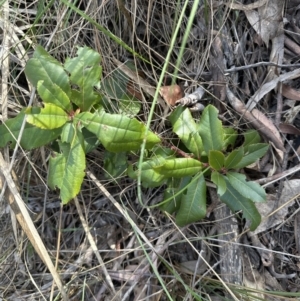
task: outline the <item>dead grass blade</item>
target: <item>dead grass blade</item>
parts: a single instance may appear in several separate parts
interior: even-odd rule
[[[102,258],[99,252],[96,244],[94,239],[89,230],[89,228],[85,219],[82,211],[77,197],[74,198],[74,199],[77,211],[78,211],[79,216],[89,242],[94,253],[102,269],[105,276],[105,279],[108,285],[114,294],[115,296],[116,294],[116,292],[113,285],[112,280],[106,268]]]
[[[2,190],[6,182],[10,190],[6,189],[5,196],[8,200],[12,209],[14,212],[23,230],[29,239],[34,248],[49,270],[62,296],[63,300],[67,301],[68,299],[67,295],[65,291],[59,275],[54,266],[48,253],[42,240],[35,227],[29,214],[14,182],[10,173],[8,172],[9,168],[2,155],[0,152],[0,186]]]

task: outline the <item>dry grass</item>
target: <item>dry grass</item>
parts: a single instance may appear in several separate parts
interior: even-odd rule
[[[177,228],[171,218],[157,209],[147,208],[163,199],[163,189],[142,189],[144,207],[137,200],[136,182],[124,176],[114,179],[107,179],[104,168],[105,151],[100,147],[88,155],[88,172],[77,199],[62,207],[58,198],[58,193],[47,189],[47,164],[51,150],[46,147],[32,151],[3,149],[3,155],[17,175],[20,192],[36,228],[60,276],[68,300],[188,300],[278,300],[295,300],[300,297],[299,268],[299,216],[298,192],[289,195],[286,200],[293,200],[283,216],[270,217],[271,222],[259,236],[261,245],[242,235],[247,227],[220,204],[214,190],[210,189],[209,209],[206,219],[182,229]],[[30,102],[31,88],[24,74],[24,68],[37,43],[47,47],[51,54],[62,61],[76,53],[76,46],[87,45],[101,53],[104,79],[108,77],[129,59],[148,84],[155,88],[167,55],[176,24],[176,18],[182,11],[183,1],[135,1],[117,0],[99,1],[85,0],[76,2],[76,7],[128,45],[144,59],[138,58],[110,38],[87,19],[66,5],[67,1],[2,1],[1,11],[2,41],[2,83],[1,87],[2,121],[13,117]],[[191,92],[201,84],[208,91],[203,104],[212,103],[218,107],[223,123],[242,131],[256,124],[244,117],[245,112],[240,108],[261,89],[263,94],[255,108],[270,119],[257,124],[270,132],[269,122],[278,128],[284,121],[299,128],[299,117],[291,118],[298,105],[282,90],[291,88],[298,98],[300,83],[297,76],[284,82],[289,88],[277,83],[275,89],[266,92],[265,83],[273,82],[280,75],[293,71],[295,67],[279,67],[264,65],[250,66],[260,61],[282,65],[295,64],[299,62],[300,26],[297,7],[300,1],[288,1],[276,21],[270,16],[265,16],[279,31],[269,27],[270,37],[259,36],[246,15],[246,6],[230,7],[232,1],[200,1],[175,82],[185,86],[186,92]],[[12,214],[7,199],[3,198],[0,203],[0,300],[63,300],[50,274]],[[281,131],[278,143],[273,132],[263,137],[277,146],[277,150],[273,147],[257,168],[245,170],[249,178],[261,180],[282,173],[299,164],[297,135]],[[191,8],[189,4],[173,49],[164,84],[171,84]],[[292,176],[279,178],[266,187],[269,197],[274,197],[272,212],[278,210],[284,183],[289,187],[291,179],[297,180],[300,174],[294,172]],[[163,139],[169,139],[169,124],[160,122],[167,112],[158,105],[151,125]],[[147,120],[152,99],[144,92],[142,112],[138,117],[143,121]],[[262,264],[259,249],[275,258],[270,268]],[[257,290],[282,292],[281,298],[262,293]],[[271,268],[284,278],[267,276]],[[281,28],[282,15],[289,21]],[[229,70],[234,67],[248,66],[242,70]],[[140,94],[138,81],[132,80]],[[282,275],[293,273],[294,277],[286,278]],[[271,4],[267,1],[262,7],[268,8]],[[228,270],[228,263],[237,270]],[[236,98],[229,98],[232,92]],[[247,5],[250,1],[240,1]],[[245,266],[253,267],[248,271]]]

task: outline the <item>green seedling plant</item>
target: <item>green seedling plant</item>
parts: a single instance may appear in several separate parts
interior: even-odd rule
[[[268,145],[260,142],[260,135],[254,130],[245,131],[243,143],[236,147],[237,132],[232,128],[224,127],[218,117],[218,111],[214,106],[208,105],[203,112],[200,121],[196,122],[187,108],[181,107],[176,108],[169,117],[173,131],[180,138],[177,148],[150,131],[146,131],[146,126],[135,117],[140,108],[136,101],[121,91],[117,102],[118,112],[113,112],[111,102],[105,95],[110,94],[111,98],[116,91],[108,87],[117,87],[121,72],[106,81],[102,79],[101,58],[97,52],[87,47],[79,47],[75,57],[66,59],[64,64],[60,63],[40,46],[37,46],[33,56],[26,65],[25,72],[28,79],[36,89],[41,100],[36,106],[25,108],[14,118],[10,119],[0,126],[0,148],[9,144],[14,147],[21,130],[24,117],[27,122],[20,138],[20,146],[28,150],[48,145],[52,153],[49,164],[48,184],[51,189],[59,188],[62,203],[66,204],[79,193],[85,174],[87,153],[101,144],[105,149],[104,168],[113,178],[125,173],[135,180],[140,174],[143,187],[165,187],[165,199],[160,205],[161,209],[176,216],[176,222],[180,227],[202,219],[206,216],[206,184],[209,180],[215,185],[220,198],[233,212],[242,211],[245,218],[251,222],[250,229],[254,230],[260,223],[261,217],[253,202],[263,202],[267,198],[264,189],[256,183],[247,180],[241,169],[254,163],[266,153]],[[138,158],[142,142],[146,140],[145,159],[140,166],[132,161],[132,157]]]
[[[234,212],[242,210],[244,217],[251,222],[250,230],[254,230],[260,223],[261,217],[254,203],[266,201],[266,194],[264,190],[259,184],[246,180],[246,176],[238,171],[254,163],[265,154],[268,149],[268,145],[260,142],[260,137],[256,130],[249,130],[244,133],[244,142],[238,147],[234,147],[239,134],[232,128],[224,127],[218,117],[218,111],[213,105],[208,105],[203,111],[200,121],[196,123],[189,110],[180,106],[174,110],[169,118],[174,132],[180,138],[181,150],[177,147],[154,149],[151,157],[142,164],[141,169],[136,172],[141,172],[142,183],[146,187],[154,187],[164,185],[168,186],[165,191],[165,201],[161,204],[161,208],[171,214],[176,213],[176,222],[180,227],[202,219],[206,216],[206,181],[209,180],[215,184],[220,199]]]

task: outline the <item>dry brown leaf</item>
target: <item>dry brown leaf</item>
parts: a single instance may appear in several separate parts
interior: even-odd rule
[[[169,86],[162,86],[160,89],[160,94],[162,97],[166,102],[168,104],[172,106],[175,106],[176,102],[177,101],[182,98],[183,98],[184,94],[182,88],[178,85],[173,85]]]
[[[268,128],[277,139],[281,140],[280,134],[279,133],[277,129],[271,120],[267,117],[260,111],[256,109],[253,109],[251,112],[256,119],[258,120]]]
[[[199,261],[195,260],[190,260],[192,261],[188,261],[180,263],[178,267],[179,271],[183,273],[192,274],[202,275],[208,268],[208,265],[207,267],[204,261],[197,262]],[[197,271],[196,269],[197,267]]]
[[[255,107],[264,96],[265,95],[272,90],[277,87],[278,83],[283,81],[290,80],[297,78],[300,76],[300,69],[296,69],[296,70],[282,74],[279,76],[274,78],[269,82],[268,82],[260,87],[258,91],[250,98],[246,106],[246,108],[250,111]]]
[[[256,203],[256,206],[262,217],[262,221],[254,233],[258,234],[276,226],[284,221],[288,213],[288,208],[293,205],[296,200],[296,196],[300,194],[300,179],[294,179],[296,180],[285,181],[283,190],[280,198],[278,204],[275,203],[275,197],[271,195],[268,195],[267,202],[263,203]]]
[[[268,1],[268,5],[260,6],[257,11],[255,10],[245,10],[245,13],[249,22],[257,33],[261,36],[268,48],[269,40],[274,38],[277,34],[278,28],[280,23],[282,19],[282,8],[279,1]]]
[[[141,268],[137,265],[130,265],[125,268],[127,269],[119,269],[116,271],[109,271],[109,273],[112,279],[120,281],[127,281],[131,283],[135,281],[139,281],[144,275],[146,271],[145,272],[145,268]]]
[[[272,40],[272,45],[271,52],[269,57],[269,61],[272,63],[280,65],[283,63],[284,53],[284,37],[283,22],[282,22],[278,24],[277,34],[276,35]],[[269,66],[268,69],[268,73],[265,79],[265,82],[267,82],[273,79],[273,78],[277,78],[280,73],[280,68],[277,66]]]
[[[156,89],[153,87],[145,80],[125,65],[116,59],[114,59],[114,61],[120,70],[123,72],[135,83],[145,92],[154,97],[156,92]],[[158,103],[166,110],[167,108],[165,105],[165,103],[161,97],[159,95],[157,98]]]
[[[278,154],[282,157],[283,152],[285,149],[279,133],[275,126],[273,124],[264,114],[259,111],[255,109],[250,112],[246,107],[231,91],[227,86],[227,91],[226,91],[228,99],[233,108],[239,113],[240,113],[243,118],[247,120],[259,131],[268,139],[272,142],[277,149],[279,149]],[[254,110],[254,115],[253,113]]]
[[[278,141],[279,145],[283,148],[280,149],[284,148],[284,144],[283,143],[279,132],[271,120],[267,117],[260,111],[256,109],[253,109],[251,112],[253,116],[267,128],[274,137],[275,138],[271,140],[274,141]],[[283,159],[284,154],[283,151],[278,148],[276,148],[276,150],[280,158]]]
[[[279,126],[279,128],[282,133],[289,134],[300,135],[300,129],[299,129],[296,127],[290,124],[284,123],[280,123]]]
[[[299,255],[300,251],[300,211],[298,211],[295,217],[294,222],[294,226],[295,240],[297,252]]]
[[[144,99],[142,92],[138,85],[131,79],[130,79],[126,87],[126,92],[130,95],[136,98],[141,101],[145,100]],[[145,79],[145,75],[143,71],[139,70],[137,72],[137,77],[140,79]]]
[[[282,95],[287,98],[292,100],[296,100],[299,101],[300,99],[300,91],[297,90],[285,84],[282,84]]]
[[[264,5],[268,0],[260,0],[253,3],[246,5],[239,3],[235,3],[232,1],[228,2],[230,3],[225,3],[229,8],[237,10],[245,10],[243,11],[252,10],[258,8]]]
[[[139,87],[136,87],[134,83],[130,80],[127,85],[126,87],[126,91],[129,95],[134,97],[141,101],[143,101],[143,96],[140,89],[137,88]]]
[[[290,38],[286,37],[285,38],[284,42],[286,47],[290,49],[294,54],[299,55],[300,55],[300,46],[292,40]]]

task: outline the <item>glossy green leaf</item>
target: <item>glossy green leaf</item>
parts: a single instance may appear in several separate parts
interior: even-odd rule
[[[117,114],[111,114],[105,113],[103,110],[99,113],[94,114],[87,112],[81,113],[74,117],[75,120],[80,122],[90,131],[95,134],[107,150],[114,152],[119,152],[135,150],[139,149],[144,139],[147,138],[146,148],[151,148],[160,141],[159,137],[150,131],[149,130],[146,138],[145,135],[146,128],[144,124],[134,119],[129,118],[129,117]]]
[[[218,111],[213,105],[208,105],[204,110],[201,117],[199,124],[199,132],[201,136],[203,143],[204,150],[208,155],[210,150],[222,150],[224,142],[224,135],[221,121],[218,118]]]
[[[128,95],[123,95],[121,99],[119,101],[119,112],[124,114],[131,118],[135,116],[140,112],[141,108],[141,102],[137,99],[133,97],[130,98]]]
[[[69,116],[68,115],[64,110],[57,106],[53,104],[49,103],[45,103],[43,108],[31,107],[27,108],[25,112],[26,112],[27,116],[27,122],[33,125],[42,129],[53,129],[61,127],[69,120]]]
[[[245,148],[241,147],[237,149],[232,151],[233,152],[229,153],[225,159],[225,161],[224,165],[226,169],[231,169],[236,168],[237,164],[239,164],[242,159],[244,155],[244,149]]]
[[[129,168],[129,176],[133,178],[137,178],[137,174],[139,173],[141,174],[141,178],[142,186],[146,188],[151,187],[156,187],[160,186],[164,183],[166,179],[165,176],[155,171],[154,167],[160,166],[164,164],[165,159],[159,156],[157,157],[147,161],[143,162],[141,166],[141,169],[131,173]]]
[[[246,176],[242,174],[234,172],[228,172],[227,175],[228,180],[234,189],[238,191],[240,194],[247,198],[248,198],[254,202],[262,202],[266,201],[266,194],[264,189],[258,184],[254,182],[248,181],[246,181]]]
[[[250,145],[249,144],[247,153],[243,156],[242,160],[237,164],[235,166],[236,169],[245,167],[255,162],[264,155],[267,151],[269,146],[267,145],[269,144],[260,143],[258,144]]]
[[[185,146],[199,159],[203,150],[202,140],[197,130],[197,126],[191,114],[190,110],[183,107],[177,107],[172,113],[169,118],[173,128],[173,130],[179,137]]]
[[[209,165],[214,169],[217,171],[221,170],[224,166],[225,157],[223,153],[219,151],[218,151],[213,150],[209,151]]]
[[[69,97],[68,96],[59,86],[53,83],[53,84],[47,83],[49,84],[45,86],[44,81],[39,81],[37,84],[37,89],[38,93],[43,101],[44,102],[53,104],[59,107],[68,112],[69,112],[73,109],[72,108]]]
[[[160,156],[166,159],[167,158],[175,158],[174,154],[175,154],[174,150],[173,150],[168,147],[164,147],[161,145],[155,145],[151,151],[152,152],[152,156],[155,157]]]
[[[57,138],[61,134],[62,128],[53,129],[49,130],[42,129],[28,123],[26,123],[21,139],[20,144],[23,149],[29,150],[40,147],[46,145]],[[17,116],[6,121],[5,124],[0,125],[0,147],[5,147],[9,142],[11,148],[14,148],[19,135],[22,124],[25,117],[25,108]]]
[[[246,152],[247,151],[249,146],[255,144],[257,144],[261,142],[261,138],[259,134],[256,130],[251,129],[242,134],[244,135],[244,141],[243,145]]]
[[[178,210],[180,206],[182,197],[184,195],[180,194],[174,197],[175,191],[175,189],[173,188],[166,188],[164,192],[164,199],[170,199],[167,203],[163,203],[160,207],[161,210],[166,212],[170,214],[172,214]]]
[[[85,128],[82,128],[82,133],[84,138],[85,150],[86,154],[87,154],[99,146],[100,142],[98,139],[95,134],[89,131]]]
[[[181,193],[177,195],[178,191],[180,191],[190,183],[192,177],[188,176],[189,177],[184,177],[180,179],[176,179],[172,178],[169,183],[167,188],[164,193],[164,200],[170,199],[170,201],[160,206],[160,209],[169,213],[169,214],[173,214],[173,213],[178,211],[180,207],[182,198],[183,197],[183,193]]]
[[[73,123],[66,123],[63,128],[61,136],[61,142],[65,142],[71,144],[74,138],[75,136],[76,138],[76,129]]]
[[[69,78],[62,65],[55,59],[44,50],[41,46],[37,45],[33,57],[27,63],[25,67],[25,73],[27,77],[34,87],[37,87],[38,82],[42,80],[46,87],[50,87],[54,84],[61,88],[62,92],[63,90],[67,96],[71,96],[71,90],[69,82]]]
[[[92,105],[100,103],[101,98],[100,94],[92,89],[84,89],[82,90],[72,90],[71,93],[71,98],[73,103],[77,105],[80,109],[82,111],[88,111],[91,107]]]
[[[190,223],[198,221],[204,218],[206,214],[206,184],[203,175],[201,175],[198,180],[190,183],[185,194],[183,196],[181,200],[180,207],[176,216],[176,224],[182,227]]]
[[[200,171],[201,171],[202,167],[202,163],[200,161],[190,158],[175,158],[173,159],[166,159],[162,165],[160,166],[156,166],[155,165],[154,170],[160,174],[164,175],[166,177],[170,177],[181,178],[186,176],[190,176],[194,175]]]
[[[211,180],[217,187],[217,193],[221,196],[225,193],[226,189],[226,183],[223,175],[216,171],[213,171],[211,174]]]
[[[48,183],[53,190],[57,186],[60,190],[60,197],[63,204],[66,204],[79,193],[83,179],[84,178],[86,165],[83,138],[82,134],[74,129],[74,135],[71,140],[71,143],[60,143],[60,147],[62,151],[59,155],[57,152],[55,157],[50,158]],[[70,131],[68,124],[66,131]],[[67,132],[64,136],[68,136]]]
[[[235,190],[229,182],[230,181],[226,180],[226,187],[227,185],[226,191],[222,196],[221,194],[220,199],[234,212],[236,212],[242,210],[243,214],[244,217],[251,222],[250,230],[253,231],[257,228],[261,221],[261,217],[254,203],[249,199],[240,194],[237,190]]]
[[[100,65],[101,58],[99,53],[87,47],[79,47],[77,51],[77,56],[73,58],[68,58],[65,63],[65,68],[70,74],[70,79],[72,83],[77,85],[81,89],[72,91],[72,101],[83,111],[87,110],[95,103],[100,101],[100,95],[94,91],[94,87],[98,85],[101,77],[102,69]]]
[[[101,59],[100,54],[96,51],[86,46],[84,47],[78,47],[77,56],[73,58],[67,58],[64,65],[65,69],[70,73],[71,82],[77,85],[82,88],[87,85],[96,86],[100,80],[102,69],[100,65]]]
[[[105,151],[104,154],[104,169],[105,177],[108,179],[113,179],[115,180],[123,174],[124,175],[127,168],[127,154],[126,152],[116,153]]]
[[[238,136],[238,134],[236,130],[232,128],[223,127],[224,134],[224,138],[223,149],[225,150],[229,147],[227,146],[231,146],[233,147]]]
[[[122,99],[122,97],[126,92],[126,87],[128,83],[129,80],[127,76],[123,74],[123,72],[119,69],[117,69],[110,73],[108,77],[102,79],[101,84],[101,88],[104,92],[106,94],[110,97],[108,98],[117,99]]]

